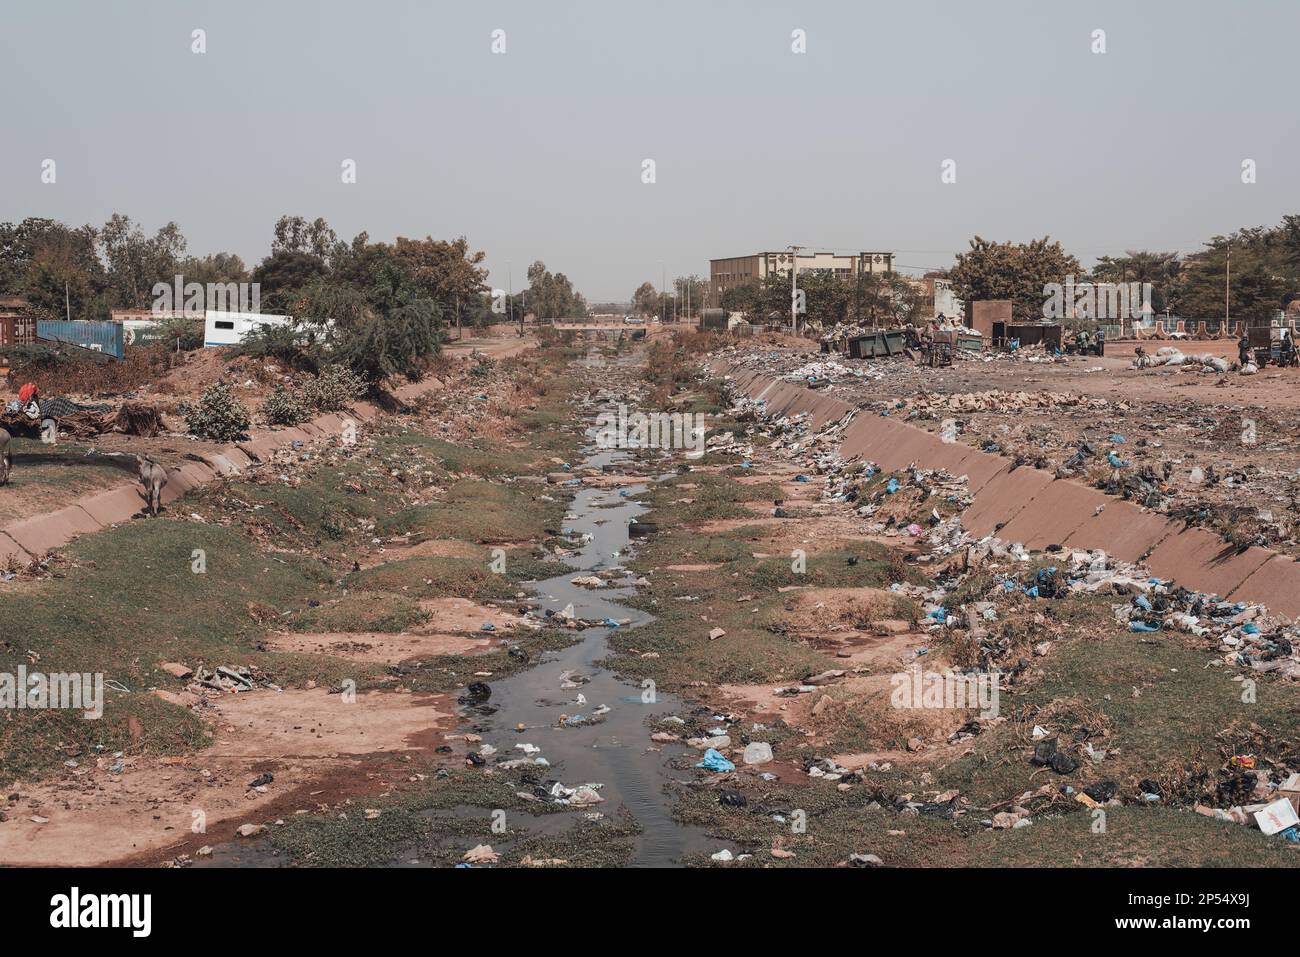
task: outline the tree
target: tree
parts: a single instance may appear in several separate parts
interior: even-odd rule
[[[1163,312],[1181,272],[1181,265],[1178,253],[1126,250],[1123,257],[1100,257],[1093,269],[1091,277],[1094,282],[1115,284],[1138,283],[1150,283],[1152,288],[1151,306],[1155,312]]]
[[[29,218],[18,224],[7,223],[0,225],[0,290],[23,295],[27,298],[35,315],[45,318],[99,319],[107,317],[109,307],[105,272],[98,256],[96,231],[91,227],[70,228],[51,219]]]
[[[796,296],[795,305],[803,308],[798,317],[800,326],[828,327],[848,319],[853,297],[853,284],[829,270],[816,269],[801,271],[796,278],[795,291]],[[774,313],[783,302],[785,316],[789,317],[791,293],[789,276],[771,276],[770,290],[768,297]]]
[[[857,277],[854,291],[853,314],[855,322],[878,327],[896,327],[911,323],[917,326],[932,317],[926,314],[924,296],[916,282],[898,274],[865,273]]]
[[[422,241],[398,237],[395,246],[395,254],[425,296],[437,302],[448,311],[463,303],[467,305],[486,289],[487,270],[481,265],[487,255],[482,251],[470,252],[466,237],[462,236],[452,241],[436,241],[427,236]]]
[[[573,289],[571,282],[563,273],[550,273],[541,260],[534,262],[527,270],[529,284],[521,305],[541,319],[560,318],[580,318],[587,315],[587,306],[584,297]]]
[[[737,285],[723,290],[720,297],[720,307],[727,312],[740,312],[753,319],[758,319],[764,298],[763,288],[759,282],[755,281]],[[788,306],[788,287],[787,289],[787,308]]]
[[[328,264],[334,257],[345,254],[348,246],[338,240],[336,233],[322,217],[308,223],[304,217],[284,215],[275,224],[271,253],[283,252],[308,254]]]
[[[158,282],[172,283],[186,247],[186,241],[173,221],[159,229],[155,236],[149,237],[127,216],[115,213],[98,233],[100,251],[107,268],[107,280],[112,301],[119,306],[132,309],[146,309],[153,303],[152,286]]]
[[[271,312],[284,312],[290,310],[292,302],[299,298],[305,289],[328,274],[328,269],[323,260],[313,254],[300,251],[281,250],[273,253],[261,262],[252,273],[252,280],[260,285],[261,302],[264,309]]]
[[[1014,318],[1031,321],[1042,317],[1045,297],[1044,287],[1051,283],[1064,284],[1069,276],[1079,277],[1082,273],[1078,260],[1064,251],[1059,242],[1052,242],[1049,237],[1023,244],[992,242],[977,236],[970,241],[970,250],[957,256],[956,264],[950,272],[955,294],[969,302],[978,300],[1003,299],[1012,301]]]
[[[633,294],[632,301],[634,312],[646,316],[657,314],[660,304],[659,294],[655,286],[649,282],[643,282]]]
[[[1268,241],[1241,231],[1230,237],[1215,236],[1207,245],[1208,249],[1186,256],[1173,295],[1173,303],[1180,315],[1191,318],[1218,318],[1224,315],[1228,256],[1231,249],[1231,277],[1228,313],[1230,320],[1242,320],[1250,324],[1267,324],[1275,312],[1283,307],[1288,291],[1295,288],[1295,282],[1279,272],[1275,263],[1270,262]]]
[[[307,288],[294,306],[295,315],[305,317],[300,323],[310,343],[322,353],[322,363],[340,363],[372,385],[390,376],[403,376],[415,382],[422,376],[426,361],[440,350],[442,311],[437,303],[425,296],[388,246],[371,247],[366,258],[369,270],[364,287],[347,285],[335,280],[318,280]]]
[[[707,299],[708,287],[708,282],[698,275],[693,274],[688,276],[678,277],[674,280],[674,287],[677,300],[683,309],[689,308],[692,313],[698,313],[704,306]]]
[[[178,268],[186,283],[198,282],[206,286],[209,283],[240,283],[249,281],[249,274],[242,260],[238,255],[230,253],[217,253],[199,257],[188,257],[181,261]]]

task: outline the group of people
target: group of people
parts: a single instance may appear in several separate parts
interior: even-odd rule
[[[1293,337],[1288,329],[1282,329],[1277,364],[1283,367],[1292,367],[1300,365],[1300,360]],[[1244,366],[1256,363],[1256,359],[1248,334],[1244,333],[1238,341],[1239,365]]]
[[[1085,329],[1081,329],[1074,334],[1069,344],[1068,351],[1074,354],[1083,355],[1093,354],[1099,357],[1104,356],[1105,342],[1105,329],[1099,326],[1094,334]]]

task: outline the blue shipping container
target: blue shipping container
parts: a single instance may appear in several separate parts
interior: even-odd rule
[[[123,328],[120,323],[76,320],[38,320],[36,334],[39,339],[71,344],[111,355],[120,360],[124,358],[124,341]]]

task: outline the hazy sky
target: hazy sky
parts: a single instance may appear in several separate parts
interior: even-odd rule
[[[973,234],[1020,241],[1050,233],[1085,262],[1130,248],[1191,250],[1210,235],[1300,212],[1300,125],[1297,121],[1296,37],[1300,35],[1300,4],[1292,2],[829,2],[742,0],[450,2],[5,0],[0,9],[0,49],[5,75],[0,116],[0,221],[38,215],[97,225],[120,210],[151,231],[171,219],[180,224],[193,254],[233,250],[251,265],[268,253],[273,222],[283,213],[325,217],[342,237],[460,236],[488,252],[493,284],[504,286],[509,262],[517,290],[535,258],[568,275],[590,300],[628,299],[638,283],[692,272],[707,275],[709,259],[799,244],[816,249],[896,249],[900,266],[946,266]],[[41,184],[41,162],[57,162],[57,184]],[[1091,53],[1092,30],[1105,29],[1107,53]],[[357,161],[357,183],[341,183],[343,160]],[[1241,163],[1256,160],[1258,182],[1242,184]],[[195,28],[206,30],[207,53],[190,52]],[[940,182],[943,160],[956,160],[957,182]],[[791,53],[794,29],[806,30],[807,53]],[[642,184],[642,160],[655,160],[657,183]],[[505,30],[506,54],[491,52],[494,29]]]

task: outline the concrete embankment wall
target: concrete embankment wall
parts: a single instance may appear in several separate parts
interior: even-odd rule
[[[1100,549],[1126,562],[1143,561],[1153,574],[1192,589],[1231,599],[1265,603],[1273,613],[1300,618],[1300,562],[1258,546],[1240,550],[1204,529],[1191,528],[1085,485],[1025,466],[1014,468],[1011,459],[955,442],[947,442],[922,428],[862,410],[844,431],[840,454],[872,461],[888,472],[914,466],[967,476],[974,501],[962,516],[962,526],[977,538],[996,532],[1000,539],[1040,550],[1053,543],[1077,549]],[[778,416],[808,413],[814,430],[845,417],[854,406],[800,383],[775,380],[716,359],[709,367],[714,374],[730,376],[733,384],[749,398],[765,400],[768,412]]]
[[[129,520],[147,506],[140,482],[128,482],[111,489],[79,498],[62,509],[30,518],[0,529],[0,568],[13,562],[30,564],[79,535]],[[358,402],[345,412],[324,414],[294,427],[252,433],[248,440],[229,445],[212,452],[197,453],[198,461],[191,461],[170,472],[161,496],[164,505],[217,478],[239,474],[256,462],[268,462],[274,452],[298,442],[308,444],[342,434],[348,417],[358,424],[373,422],[380,413],[377,407],[367,402]],[[407,394],[410,386],[398,391],[398,397],[404,399],[439,386],[436,379]]]

